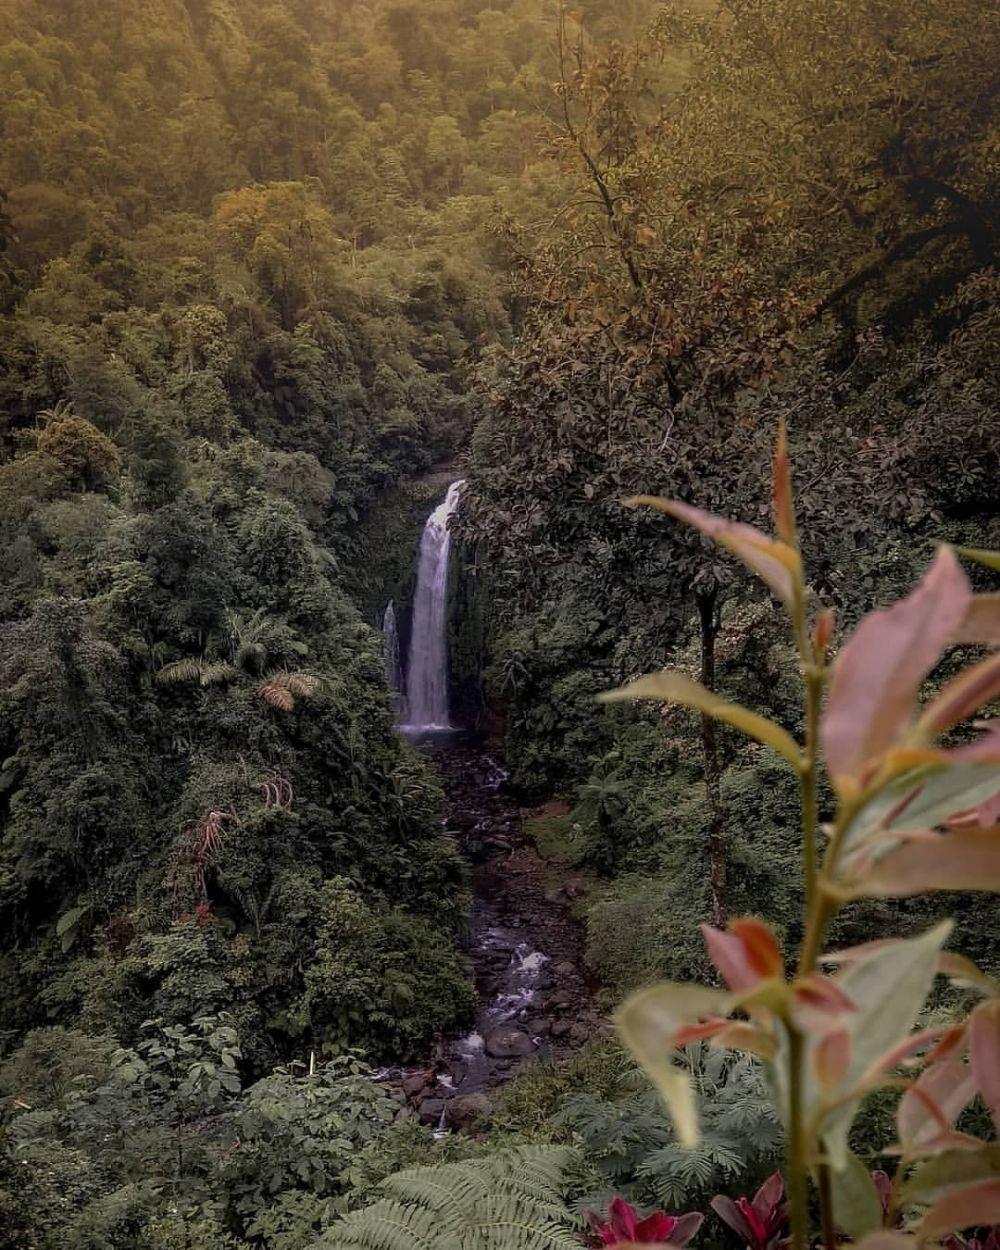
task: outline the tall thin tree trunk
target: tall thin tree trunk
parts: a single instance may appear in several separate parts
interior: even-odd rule
[[[715,926],[723,927],[726,917],[726,875],[725,812],[721,794],[721,767],[719,755],[716,721],[709,716],[702,714],[702,741],[703,765],[709,816],[708,846],[712,921]],[[714,584],[711,588],[697,592],[696,597],[700,623],[701,655],[701,684],[710,690],[715,690],[715,644],[719,626],[718,588]]]

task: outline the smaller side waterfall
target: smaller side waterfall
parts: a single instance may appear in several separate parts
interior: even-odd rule
[[[401,689],[400,645],[394,600],[390,600],[385,609],[382,622],[384,667],[386,682],[390,690],[396,693],[398,699]]]
[[[429,517],[421,539],[406,678],[407,723],[400,728],[411,735],[451,729],[448,683],[448,581],[450,546],[449,522],[457,507],[463,482],[459,480],[450,486],[446,498]]]

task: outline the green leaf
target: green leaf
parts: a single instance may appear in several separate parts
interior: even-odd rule
[[[88,903],[70,909],[60,917],[56,925],[56,934],[60,937],[62,952],[67,952],[71,949],[79,935],[79,928],[82,921],[92,910],[92,905]]]
[[[694,1023],[709,1016],[726,1015],[732,1003],[732,997],[721,990],[690,984],[661,983],[632,995],[617,1012],[616,1022],[622,1038],[661,1094],[672,1118],[681,1145],[692,1147],[698,1143],[699,1132],[695,1102],[688,1073],[671,1062],[675,1050],[674,1037],[681,1026]]]
[[[976,1181],[1000,1177],[1000,1144],[990,1143],[980,1150],[956,1150],[943,1152],[922,1164],[905,1182],[900,1191],[901,1201],[905,1203],[928,1203],[936,1201],[949,1191]]]
[[[1000,552],[962,547],[957,547],[958,553],[963,557],[1000,572]]]
[[[887,831],[915,832],[936,827],[958,812],[974,807],[994,794],[1000,787],[1000,764],[992,762],[958,764],[931,775],[921,786],[911,802],[896,815],[891,817],[884,826]]]
[[[930,765],[914,770],[877,793],[860,811],[846,829],[841,844],[841,863],[848,863],[853,853],[868,846],[872,838],[887,833],[915,833],[934,829],[956,813],[972,808],[989,798],[1000,788],[1000,764],[993,761],[959,763],[952,766]]]
[[[644,698],[676,703],[696,709],[739,730],[776,750],[799,772],[802,766],[802,756],[798,746],[789,733],[775,723],[739,705],[727,702],[700,684],[677,672],[664,671],[642,677],[622,688],[598,696],[601,702],[610,702]]]
[[[840,986],[857,1007],[844,1015],[844,1023],[851,1033],[851,1059],[844,1077],[832,1088],[821,1089],[812,1077],[807,1080],[806,1101],[809,1114],[820,1116],[822,1137],[835,1170],[847,1166],[849,1129],[866,1089],[860,1088],[863,1078],[868,1079],[870,1069],[910,1032],[926,1000],[936,972],[937,955],[953,928],[948,920],[918,938],[887,943],[855,962],[837,979]],[[822,1116],[822,1105],[830,1105],[834,1109]],[[812,1063],[805,1065],[807,1074],[813,1071]]]
[[[883,1214],[881,1201],[868,1169],[852,1152],[848,1151],[845,1166],[831,1172],[834,1216],[837,1225],[842,1231],[855,1240],[881,1228]]]
[[[90,904],[85,904],[73,908],[62,915],[58,921],[56,927],[56,931],[57,935],[61,936],[76,926],[81,919],[90,909]]]

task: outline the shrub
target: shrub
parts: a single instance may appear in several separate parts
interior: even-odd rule
[[[632,875],[617,880],[587,915],[587,961],[600,980],[604,996],[611,1002],[620,1002],[625,995],[660,978],[699,978],[705,974],[707,962],[693,926],[696,917],[704,912],[706,893],[704,885],[693,894],[686,877],[682,882],[667,877],[651,879]]]

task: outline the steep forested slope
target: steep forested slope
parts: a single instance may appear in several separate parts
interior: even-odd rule
[[[783,674],[790,641],[733,562],[717,557],[697,534],[621,501],[643,493],[677,498],[766,527],[770,451],[779,419],[789,430],[811,578],[844,626],[912,581],[933,539],[995,547],[1000,523],[998,374],[996,97],[1000,27],[981,3],[732,2],[696,17],[670,6],[631,44],[588,43],[566,27],[559,99],[547,133],[577,180],[558,228],[522,238],[520,278],[531,325],[492,382],[490,409],[475,434],[462,532],[478,549],[492,615],[492,698],[505,710],[513,777],[529,795],[561,787],[577,806],[568,823],[579,860],[626,878],[595,911],[593,957],[608,978],[627,988],[659,970],[677,976],[699,968],[699,942],[683,937],[695,919],[758,910],[781,921],[794,912],[787,862],[795,852],[795,790],[775,776],[774,760],[725,731],[704,737],[687,712],[634,713],[595,707],[592,692],[668,662],[791,725],[800,715]],[[980,916],[968,925],[978,949],[990,945]],[[672,57],[685,67],[680,83],[663,75]]]
[[[0,185],[5,193],[0,370],[0,613],[2,623],[2,849],[4,1029],[13,1037],[31,1024],[78,1020],[130,1039],[143,1018],[234,1012],[246,1053],[258,1066],[303,1045],[356,1043],[401,1055],[468,1011],[471,993],[456,955],[431,932],[455,932],[464,900],[456,854],[438,835],[436,785],[394,735],[374,636],[343,587],[365,585],[354,526],[385,486],[452,453],[476,416],[466,377],[484,347],[509,335],[510,313],[495,272],[504,202],[545,204],[559,176],[533,156],[531,108],[550,48],[543,6],[267,3],[5,0],[0,9]]]

